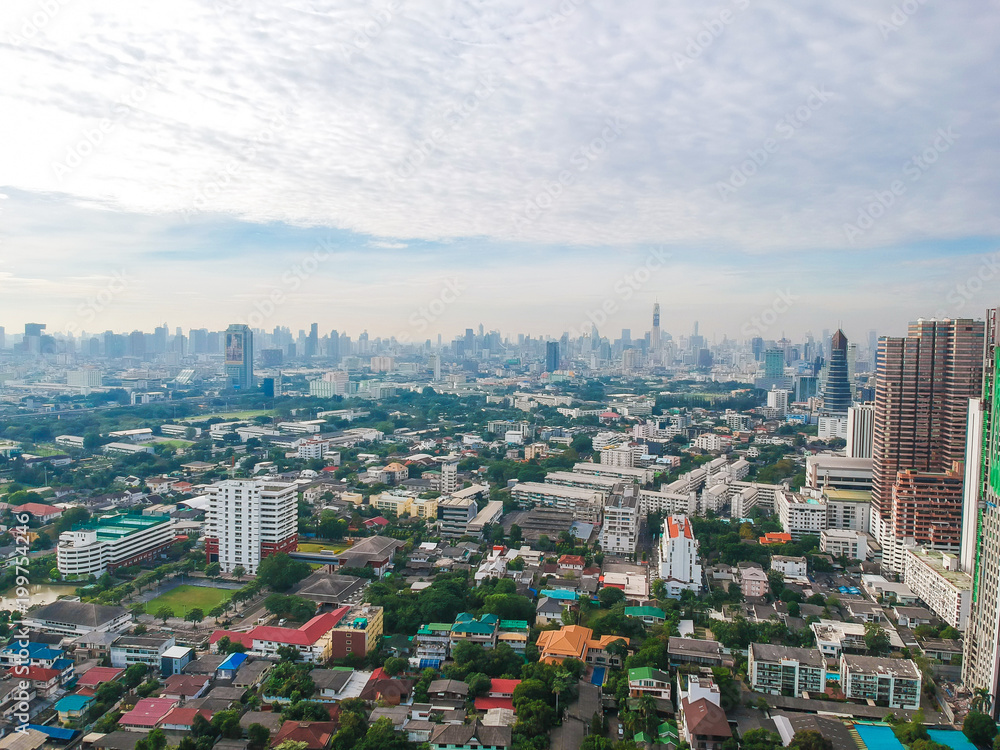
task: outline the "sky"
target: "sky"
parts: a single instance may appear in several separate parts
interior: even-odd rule
[[[664,331],[688,334],[696,321],[710,338],[797,337],[841,325],[857,337],[872,329],[897,336],[916,317],[979,316],[1000,301],[998,4],[979,0],[896,0],[675,2],[373,0],[369,2],[189,0],[82,3],[74,0],[6,0],[0,33],[0,325],[17,334],[26,322],[46,322],[50,331],[151,330],[154,325],[220,328],[237,321],[268,329],[277,325],[422,340],[478,327],[538,335],[597,329],[609,336],[648,330],[653,302],[660,302]]]

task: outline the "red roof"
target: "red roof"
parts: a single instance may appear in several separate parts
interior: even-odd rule
[[[616,419],[622,416],[617,413],[612,411],[608,411],[600,414],[600,418],[611,419]]]
[[[337,722],[307,722],[285,721],[271,742],[273,748],[288,740],[307,743],[306,750],[322,750],[328,746],[337,728]]]
[[[248,647],[252,647],[254,641],[268,641],[286,645],[311,646],[329,631],[338,625],[340,621],[349,610],[349,607],[341,607],[331,612],[317,615],[297,629],[273,626],[256,626],[246,633],[238,633],[221,630],[214,631],[210,638],[210,643],[214,644],[224,636],[228,636],[232,642],[239,642]]]
[[[126,671],[122,668],[94,666],[78,677],[78,685],[83,686],[97,686],[105,682],[114,681]]]
[[[475,699],[474,705],[476,710],[483,711],[497,708],[513,710],[512,698],[501,698],[479,697]]]
[[[60,515],[63,511],[63,509],[50,505],[32,502],[13,507],[12,511],[16,513],[26,512],[34,516]]]
[[[61,674],[61,671],[57,669],[51,669],[35,666],[28,666],[26,675],[22,673],[19,677],[24,677],[29,680],[46,683],[50,681],[54,678],[58,678]]]
[[[165,683],[163,694],[176,695],[184,697],[194,697],[204,690],[209,681],[209,677],[204,675],[194,675],[176,674],[170,676]]]
[[[673,516],[666,517],[667,527],[667,531],[670,538],[678,538],[682,535],[688,539],[692,539],[693,535],[690,521],[683,516],[680,525],[675,521]]]
[[[583,556],[573,555],[562,555],[557,562],[561,565],[571,565],[583,567],[585,564],[585,559]]]
[[[133,709],[125,714],[119,719],[119,723],[132,726],[155,727],[178,704],[174,699],[154,698],[145,698],[139,700]]]
[[[379,516],[374,518],[365,520],[364,525],[369,527],[373,525],[386,526],[389,524],[389,521],[383,517]]]
[[[723,737],[730,737],[732,733],[727,720],[727,715],[723,709],[705,698],[697,700],[691,703],[685,698],[682,702],[687,726],[692,735]]]
[[[196,715],[200,715],[210,721],[213,716],[212,712],[207,709],[203,709],[176,707],[163,717],[163,723],[168,724],[192,727]]]
[[[764,536],[759,538],[759,544],[779,544],[790,543],[792,540],[790,533],[768,532]]]
[[[324,467],[321,471],[326,472],[335,472],[340,467],[334,466],[326,466],[328,467]]]
[[[494,694],[512,694],[515,688],[521,683],[521,679],[506,679],[492,678],[489,693]]]

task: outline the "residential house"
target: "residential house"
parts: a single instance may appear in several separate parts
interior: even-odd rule
[[[629,696],[633,698],[649,695],[658,699],[669,700],[671,696],[671,687],[672,681],[669,674],[657,669],[649,667],[628,669]]]
[[[429,743],[432,750],[504,750],[512,746],[512,729],[508,726],[488,726],[475,720],[472,724],[450,725],[441,725],[433,732]]]
[[[133,708],[121,716],[118,723],[120,727],[126,731],[141,732],[148,732],[155,728],[160,727],[164,719],[177,704],[176,700],[164,698],[143,698],[138,700]]]
[[[622,640],[627,648],[629,640],[620,636],[612,635],[604,635],[595,639],[591,629],[577,625],[563,626],[559,631],[544,631],[540,634],[536,644],[540,654],[540,662],[556,665],[569,658],[576,659],[592,665],[620,667],[622,659],[619,655],[608,653],[607,648],[612,644]]]
[[[721,707],[721,693],[717,685],[708,677],[688,676],[686,688],[679,688],[678,723],[680,736],[692,747],[701,750],[721,750],[723,744],[731,738],[732,734],[725,712]]]
[[[95,697],[76,694],[65,696],[55,703],[54,708],[58,714],[60,722],[74,722],[86,716],[90,708],[96,701]]]

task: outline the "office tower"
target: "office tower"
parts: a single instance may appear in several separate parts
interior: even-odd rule
[[[166,352],[167,350],[168,328],[165,322],[162,326],[157,327],[154,329],[152,353],[159,354]]]
[[[764,379],[775,379],[784,377],[784,353],[781,349],[775,348],[768,348],[764,354]]]
[[[788,401],[789,391],[782,389],[775,388],[767,393],[767,400],[766,404],[768,408],[776,410],[781,417],[784,417],[788,409]]]
[[[961,533],[962,501],[962,463],[965,458],[969,399],[980,393],[983,370],[984,323],[980,320],[920,320],[910,324],[906,338],[882,338],[876,380],[873,460],[872,527],[883,545],[883,563],[891,572],[901,572],[904,546],[910,543],[950,551],[958,551]]]
[[[128,335],[128,356],[139,358],[144,358],[146,354],[146,345],[145,334],[141,331],[135,330]]]
[[[318,352],[318,323],[312,323],[310,327],[310,331],[305,341],[305,357],[310,358],[317,356]]]
[[[262,386],[262,392],[265,398],[275,398],[275,379],[272,377],[266,377],[261,380]]]
[[[755,337],[751,339],[751,348],[755,361],[759,362],[761,360],[761,356],[763,352],[763,339],[760,337]]]
[[[335,329],[331,331],[329,338],[326,355],[333,361],[334,365],[340,361],[340,335]]]
[[[630,329],[623,328],[621,334],[621,342],[624,348],[631,344],[631,333]]]
[[[849,376],[848,351],[848,339],[839,328],[831,340],[831,350],[823,393],[823,409],[826,414],[833,415],[845,415],[852,402],[851,393],[851,382]]]
[[[546,345],[545,372],[554,372],[559,369],[559,343],[555,341],[548,341]]]
[[[659,352],[661,343],[660,338],[660,306],[658,302],[655,302],[653,310],[653,321],[650,336],[650,351],[655,352]]]
[[[873,446],[875,410],[874,404],[868,403],[857,406],[848,407],[847,420],[846,456],[850,458],[871,458]]]
[[[997,716],[1000,691],[1000,388],[997,379],[1000,374],[1000,329],[997,309],[987,312],[981,398],[971,399],[969,404],[966,476],[961,563],[964,571],[972,575],[972,607],[965,639],[962,667],[962,681],[968,689],[985,688],[992,698],[989,714]]]
[[[438,383],[441,379],[441,358],[440,354],[432,354],[429,358],[429,364],[433,374],[433,381]]]
[[[37,354],[41,352],[43,332],[46,328],[46,324],[26,323],[21,347],[27,352]]]
[[[208,490],[210,504],[206,513],[206,532],[205,549],[208,562],[218,562],[223,572],[228,573],[238,566],[242,566],[250,576],[255,574],[262,559],[274,554],[295,551],[297,544],[297,484],[258,479],[234,479],[215,483]]]
[[[253,353],[253,333],[247,325],[239,324],[231,324],[225,332],[225,374],[231,389],[243,391],[254,388]]]

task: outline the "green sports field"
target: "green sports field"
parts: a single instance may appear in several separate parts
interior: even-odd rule
[[[164,606],[171,608],[175,617],[182,617],[192,609],[200,607],[207,617],[209,611],[231,597],[233,590],[186,585],[182,585],[146,603],[145,608],[146,613],[155,616],[157,611]]]

